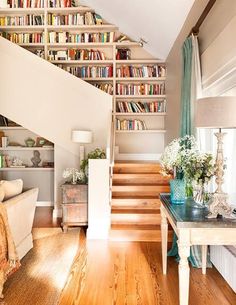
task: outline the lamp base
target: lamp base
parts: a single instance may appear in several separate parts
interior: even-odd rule
[[[209,213],[207,216],[207,218],[217,218],[218,215],[220,215],[225,218],[228,218],[232,219],[236,217],[232,214],[232,210],[233,210],[228,203],[228,195],[225,193],[214,193],[213,197],[210,202],[209,205]]]

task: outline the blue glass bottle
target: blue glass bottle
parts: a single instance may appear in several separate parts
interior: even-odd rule
[[[181,172],[177,172],[176,177],[175,179],[170,180],[171,198],[171,203],[177,205],[183,204],[185,201],[186,196],[185,189],[185,182],[183,178],[183,174]]]

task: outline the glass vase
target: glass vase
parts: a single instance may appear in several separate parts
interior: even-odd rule
[[[202,183],[194,183],[193,186],[193,193],[194,207],[197,208],[205,208],[208,200],[208,196],[207,185]]]
[[[185,183],[184,179],[176,179],[178,178],[170,180],[171,198],[171,203],[177,205],[183,204],[185,201]]]

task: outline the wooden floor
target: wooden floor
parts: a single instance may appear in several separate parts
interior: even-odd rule
[[[33,224],[33,228],[43,228],[60,227],[61,225],[62,219],[60,218],[53,218],[53,207],[36,207],[35,215]]]
[[[160,243],[154,242],[118,242],[96,241],[86,241],[84,236],[81,236],[80,247],[80,251],[75,260],[67,283],[62,293],[60,300],[59,305],[164,305],[178,305],[178,279],[177,264],[173,258],[168,258],[168,273],[166,276],[162,275],[161,264],[161,247]],[[233,291],[227,284],[215,268],[207,269],[207,275],[202,275],[200,270],[191,268],[190,277],[190,305],[236,305],[236,296]]]

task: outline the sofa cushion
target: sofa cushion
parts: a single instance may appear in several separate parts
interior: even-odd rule
[[[3,188],[4,192],[4,200],[8,200],[8,199],[17,195],[21,193],[22,193],[23,187],[23,180],[21,179],[18,179],[10,181],[4,180],[2,180],[0,184]]]
[[[4,188],[0,183],[0,201],[1,203],[4,199],[5,193]]]

